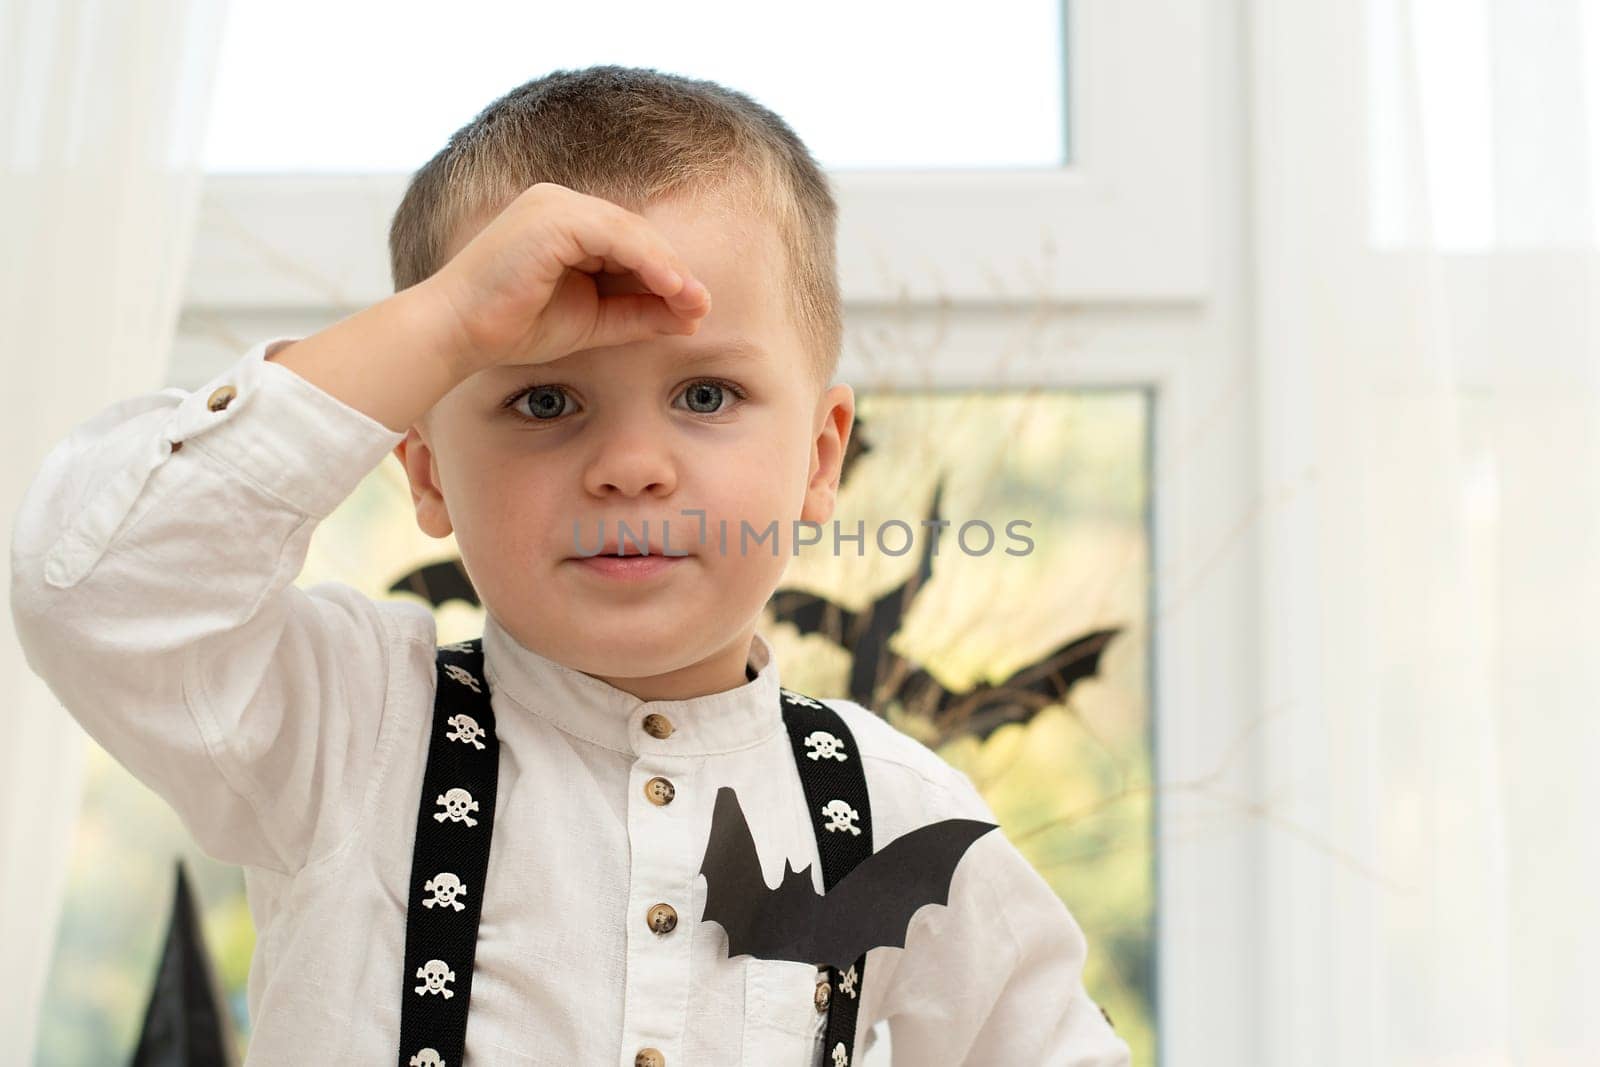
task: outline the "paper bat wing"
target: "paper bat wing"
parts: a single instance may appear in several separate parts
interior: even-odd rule
[[[1022,668],[994,687],[996,694],[1003,697],[1009,691],[1021,691],[1056,700],[1065,699],[1072,685],[1080,680],[1098,676],[1102,657],[1110,641],[1121,634],[1121,628],[1107,628],[1089,632],[1055,649],[1042,660]]]
[[[387,592],[409,592],[420,596],[437,608],[455,599],[460,599],[475,607],[481,604],[459,557],[449,560],[431,563],[410,572],[391,585]]]
[[[973,842],[998,826],[977,820],[948,819],[910,831],[859,863],[825,895],[815,891],[808,867],[796,873],[786,861],[784,876],[777,890],[766,886],[751,834],[733,790],[719,788],[702,872],[708,881],[703,921],[716,921],[727,932],[730,957],[747,953],[759,958],[848,966],[870,948],[882,946],[904,947],[907,928],[916,911],[927,904],[947,904],[950,884],[957,864]]]
[[[860,862],[823,897],[820,920],[812,923],[799,944],[799,959],[846,968],[867,950],[881,946],[903,947],[910,922],[919,909],[929,904],[948,905],[949,888],[957,865],[972,843],[998,826],[991,823],[967,819],[947,819],[912,830]]]
[[[773,937],[777,918],[808,906],[807,897],[817,898],[808,876],[803,886],[792,880],[786,864],[785,879],[776,892],[766,885],[754,841],[733,789],[721,786],[717,792],[709,838],[700,871],[705,876],[707,885],[702,921],[715,921],[725,929],[729,943],[729,957],[749,953],[766,958],[784,958],[770,955],[779,940]],[[785,906],[777,901],[793,899]]]

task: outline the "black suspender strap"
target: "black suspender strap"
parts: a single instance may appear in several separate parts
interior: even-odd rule
[[[499,753],[481,638],[437,648],[437,690],[410,876],[402,993],[400,1067],[461,1067],[479,924],[494,816]]]
[[[830,890],[854,867],[873,853],[871,815],[864,770],[852,735],[839,714],[821,702],[780,687],[783,714],[813,824],[823,871],[824,891]],[[842,974],[830,963],[827,1035],[824,1047],[825,1063],[832,1067],[844,1067],[853,1061],[856,1025],[866,958],[865,952]]]

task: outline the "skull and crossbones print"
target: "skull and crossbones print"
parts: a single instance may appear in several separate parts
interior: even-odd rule
[[[458,898],[466,895],[468,889],[456,874],[449,872],[441,872],[425,882],[423,889],[433,895],[422,902],[424,907],[452,908],[458,912],[464,910],[465,906]]]
[[[466,686],[476,693],[482,692],[476,677],[464,668],[454,664],[443,664],[443,670],[448,676],[457,682]]]
[[[444,805],[445,810],[434,814],[435,820],[442,823],[447,820],[464,823],[469,827],[477,825],[477,821],[467,813],[480,810],[480,805],[473,799],[467,790],[460,788],[453,788],[437,797],[436,803]]]
[[[842,799],[833,799],[819,810],[829,820],[824,829],[833,832],[845,830],[859,837],[861,831],[854,821],[859,818],[859,812]]]
[[[441,960],[433,959],[417,969],[416,977],[423,980],[423,984],[415,987],[415,992],[420,995],[437,994],[449,999],[455,995],[454,991],[447,988],[447,984],[455,980],[456,974]]]
[[[422,1049],[408,1060],[410,1067],[446,1067],[445,1059],[434,1049],[430,1047]]]
[[[814,760],[832,758],[842,762],[847,760],[848,756],[843,750],[843,742],[829,732],[819,730],[813,732],[803,740],[808,749],[807,758]]]
[[[458,713],[445,720],[452,730],[446,734],[447,739],[473,745],[479,750],[486,749],[485,745],[480,739],[487,734],[474,718],[468,715]]]

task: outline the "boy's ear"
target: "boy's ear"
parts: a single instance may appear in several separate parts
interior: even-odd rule
[[[840,383],[828,388],[818,400],[818,427],[811,451],[810,472],[801,516],[803,520],[820,523],[828,521],[833,515],[844,458],[854,420],[854,391],[848,384]]]
[[[440,539],[447,537],[454,531],[439,485],[438,470],[431,448],[416,426],[411,426],[403,440],[396,445],[394,452],[406,473],[419,527],[423,532]]]

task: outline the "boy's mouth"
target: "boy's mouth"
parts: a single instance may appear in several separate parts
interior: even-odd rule
[[[676,569],[682,565],[686,557],[681,554],[668,555],[662,550],[662,546],[651,544],[643,554],[630,542],[621,552],[615,544],[604,545],[597,554],[569,557],[568,562],[572,563],[580,570],[604,581],[640,581],[653,578]]]
[[[680,558],[691,553],[681,546],[674,544],[670,553],[661,541],[653,539],[647,542],[643,548],[631,538],[621,545],[616,539],[607,539],[596,552],[583,552],[567,558],[581,561],[604,557],[628,557],[657,556],[671,559]]]
[[[632,536],[620,542],[614,537],[609,537],[595,551],[584,545],[578,545],[580,551],[566,558],[579,561],[596,560],[600,558],[622,558],[659,557],[674,561],[692,554],[683,544],[677,544],[677,536],[665,540],[660,537],[650,537],[641,548]],[[666,541],[673,541],[668,553]]]

